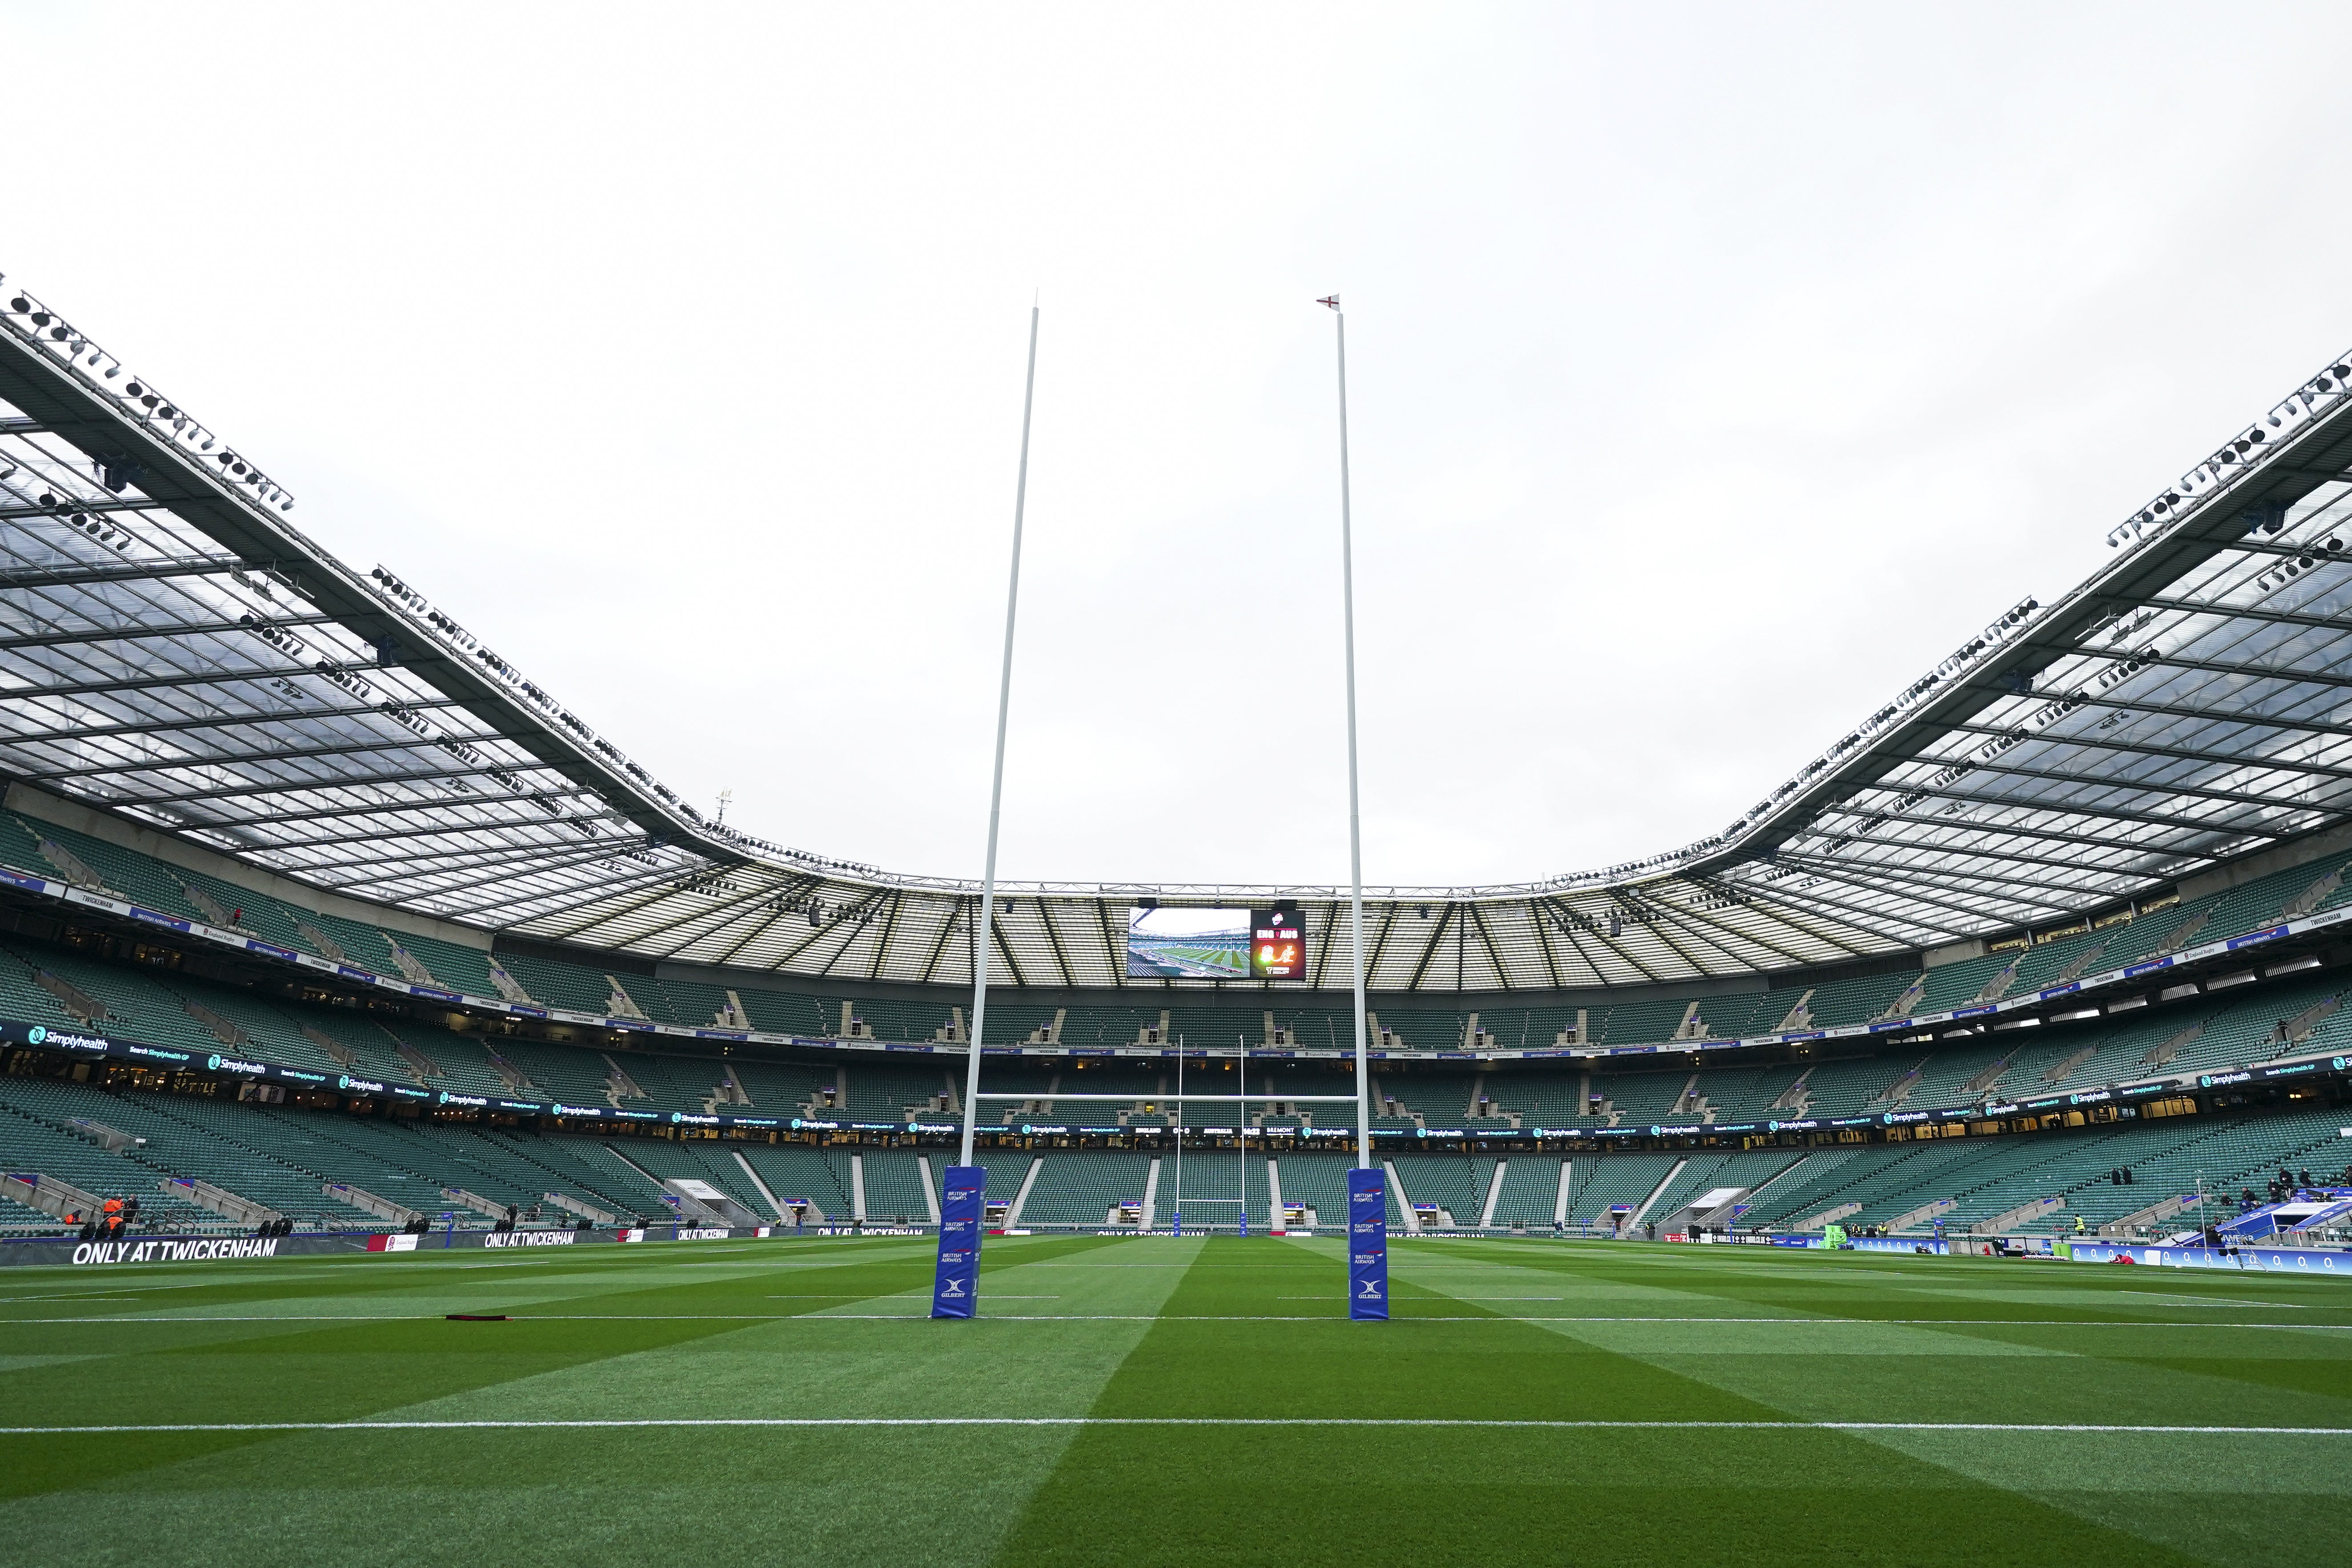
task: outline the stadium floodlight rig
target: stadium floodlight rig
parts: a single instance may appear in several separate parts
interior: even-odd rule
[[[982,919],[979,881],[905,874],[788,848],[709,821],[570,708],[387,568],[353,569],[289,523],[290,492],[32,293],[0,286],[0,773],[146,827],[345,895],[524,937],[813,978],[965,986],[985,953],[1001,985],[1171,991],[1268,983],[1127,977],[1122,915],[1129,904],[1301,905],[1310,950],[1307,990],[1350,987],[1340,935],[1349,889],[1001,881],[995,919]],[[2183,878],[2352,818],[2352,365],[2335,360],[2116,528],[2108,565],[2063,596],[2019,600],[1718,835],[1643,862],[1519,883],[1365,889],[1366,983],[1371,991],[1476,994],[1669,984],[1881,959],[2068,922],[2167,890]]]

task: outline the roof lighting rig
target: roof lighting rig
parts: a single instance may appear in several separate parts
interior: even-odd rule
[[[253,502],[290,512],[295,499],[240,454],[219,445],[215,436],[148,383],[134,376],[124,379],[123,364],[26,289],[5,289],[5,309],[0,317],[17,337],[65,365],[78,380],[110,397],[120,413],[217,466],[222,477],[248,492]],[[114,478],[123,470],[100,458],[110,489],[119,492],[124,485]]]

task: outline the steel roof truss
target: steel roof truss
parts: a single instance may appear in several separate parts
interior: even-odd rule
[[[184,718],[17,733],[0,732],[0,746],[71,743],[91,740],[166,733],[190,730],[227,729],[263,724],[384,717],[379,704],[321,710],[298,710]],[[458,705],[450,699],[404,702],[412,710],[448,709]],[[300,753],[266,752],[226,756],[221,761],[270,760]],[[470,743],[479,741],[520,739],[501,734],[467,735],[456,737]],[[0,700],[20,694],[0,689]],[[413,739],[409,744],[439,744]],[[144,764],[161,767],[174,763]]]

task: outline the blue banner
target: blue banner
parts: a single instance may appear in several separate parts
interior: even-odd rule
[[[2326,1249],[2256,1247],[2216,1250],[2201,1246],[2179,1247],[2074,1241],[2068,1249],[2071,1261],[2092,1263],[2125,1263],[2174,1268],[2224,1268],[2252,1272],[2352,1274],[2352,1255]]]
[[[1379,1170],[1357,1168],[1348,1172],[1349,1264],[1349,1317],[1353,1320],[1385,1321],[1389,1316],[1386,1239],[1386,1205],[1385,1173]]]
[[[986,1171],[981,1167],[950,1166],[945,1173],[932,1317],[962,1319],[975,1316]]]

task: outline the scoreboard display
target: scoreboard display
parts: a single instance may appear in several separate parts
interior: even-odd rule
[[[1258,909],[1139,906],[1129,910],[1127,945],[1127,973],[1131,978],[1235,980],[1298,980],[1307,977],[1307,952],[1302,910],[1294,903]]]
[[[1302,913],[1295,904],[1251,910],[1250,973],[1255,979],[1304,979],[1307,974],[1307,947]]]

